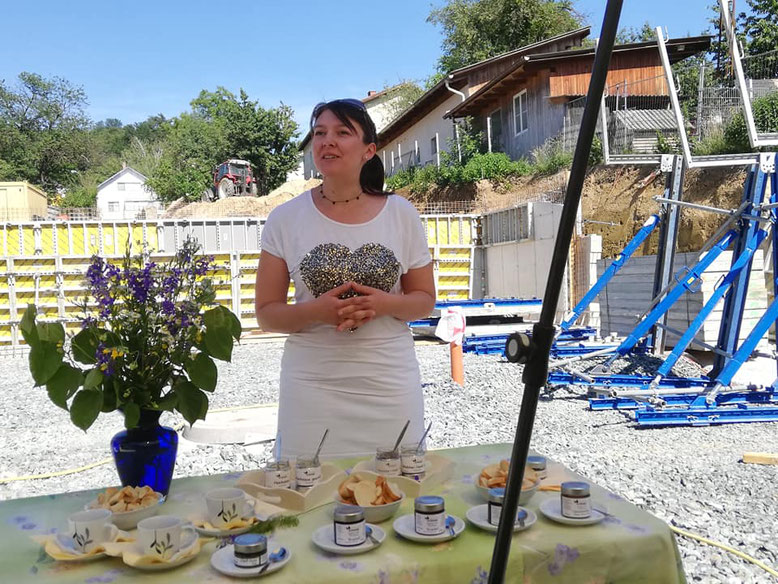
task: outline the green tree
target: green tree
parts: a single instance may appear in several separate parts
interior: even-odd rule
[[[291,108],[282,104],[277,108],[264,109],[241,89],[239,97],[220,86],[215,92],[203,91],[191,102],[191,112],[183,114],[173,121],[172,127],[167,131],[162,154],[147,184],[164,200],[173,200],[182,196],[196,201],[211,184],[213,168],[227,158],[242,158],[251,163],[260,194],[266,194],[284,182],[288,172],[299,164],[295,140],[298,128]]]
[[[775,50],[778,46],[778,0],[746,0],[749,8],[749,13],[741,12],[738,18],[740,27],[746,38],[746,54],[753,55]]]
[[[445,73],[546,38],[578,28],[582,25],[582,18],[574,9],[572,0],[448,0],[443,6],[431,11],[427,20],[443,29],[443,55],[438,59],[437,71]]]
[[[652,41],[656,40],[655,30],[647,20],[640,28],[632,27],[619,29],[616,38],[616,44],[625,44]]]
[[[19,74],[17,86],[13,87],[0,80],[0,162],[0,178],[8,180],[26,180],[41,186],[50,193],[74,183],[74,175],[88,167],[88,133],[89,121],[84,111],[87,102],[85,93],[82,89],[59,77],[45,78],[34,73],[24,72]]]
[[[393,87],[385,87],[384,90],[391,89],[392,92],[391,97],[387,104],[388,119],[392,120],[397,118],[415,102],[425,91],[420,85],[413,81],[406,80]]]

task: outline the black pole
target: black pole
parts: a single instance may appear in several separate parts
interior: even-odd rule
[[[565,270],[570,243],[575,223],[600,105],[600,99],[605,87],[609,63],[619,22],[622,0],[608,0],[596,52],[588,91],[551,263],[539,321],[533,328],[531,352],[523,373],[524,390],[516,433],[512,452],[504,503],[498,528],[488,580],[489,584],[501,584],[504,580],[523,475],[529,448],[540,389],[545,385],[547,378],[549,354],[555,333],[554,320]]]

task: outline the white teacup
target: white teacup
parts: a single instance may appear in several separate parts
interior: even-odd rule
[[[168,515],[161,515],[142,520],[137,524],[138,540],[143,554],[157,557],[164,560],[168,560],[185,546],[193,542],[197,537],[194,529],[191,525],[187,524],[180,518]]]
[[[70,541],[75,550],[84,553],[88,553],[106,541],[111,531],[111,525],[110,518],[112,514],[110,510],[106,509],[93,509],[78,512],[69,516],[68,521],[68,526]]]
[[[207,508],[208,521],[216,528],[223,528],[233,520],[239,518],[245,518],[253,514],[253,503],[246,497],[246,493],[242,489],[226,487],[228,488],[219,488],[209,491],[205,496]]]

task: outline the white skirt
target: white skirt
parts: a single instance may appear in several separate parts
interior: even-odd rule
[[[402,443],[417,443],[424,431],[424,410],[419,368],[410,331],[389,339],[362,339],[358,333],[345,337],[338,332],[337,343],[312,342],[310,335],[290,335],[286,342],[281,367],[277,444],[276,448],[282,457],[313,455],[326,428],[330,432],[320,455],[325,458],[374,455],[377,447],[393,446],[407,419],[411,422]]]

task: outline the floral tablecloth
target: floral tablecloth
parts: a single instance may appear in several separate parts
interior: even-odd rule
[[[557,524],[543,517],[537,508],[544,499],[559,496],[557,492],[537,492],[527,506],[540,516],[534,527],[513,536],[506,582],[562,584],[627,583],[675,584],[685,582],[680,557],[672,534],[666,524],[612,493],[592,485],[593,499],[607,508],[609,515],[598,526],[572,527]],[[460,537],[449,542],[429,546],[405,541],[391,531],[391,520],[381,524],[390,533],[381,548],[358,556],[336,556],[319,551],[310,540],[313,530],[331,522],[331,504],[300,515],[299,527],[279,531],[275,537],[293,552],[292,560],[278,572],[264,576],[262,582],[317,583],[431,584],[474,583],[486,582],[495,536],[469,524]],[[31,537],[65,528],[67,516],[95,497],[95,490],[72,493],[0,502],[0,579],[4,582],[69,583],[94,584],[142,580],[146,582],[222,582],[233,581],[213,570],[208,560],[218,544],[212,540],[194,561],[167,572],[138,572],[115,557],[87,563],[62,563],[53,561]],[[478,446],[436,451],[456,462],[453,478],[432,491],[445,496],[447,511],[464,519],[467,508],[482,503],[472,483],[483,466],[509,456],[511,445]],[[202,504],[205,491],[234,483],[240,475],[231,474],[175,479],[163,513],[188,517]],[[546,484],[578,477],[561,465],[551,463]],[[412,500],[406,500],[397,514],[412,513]],[[353,461],[339,461],[347,468]]]

